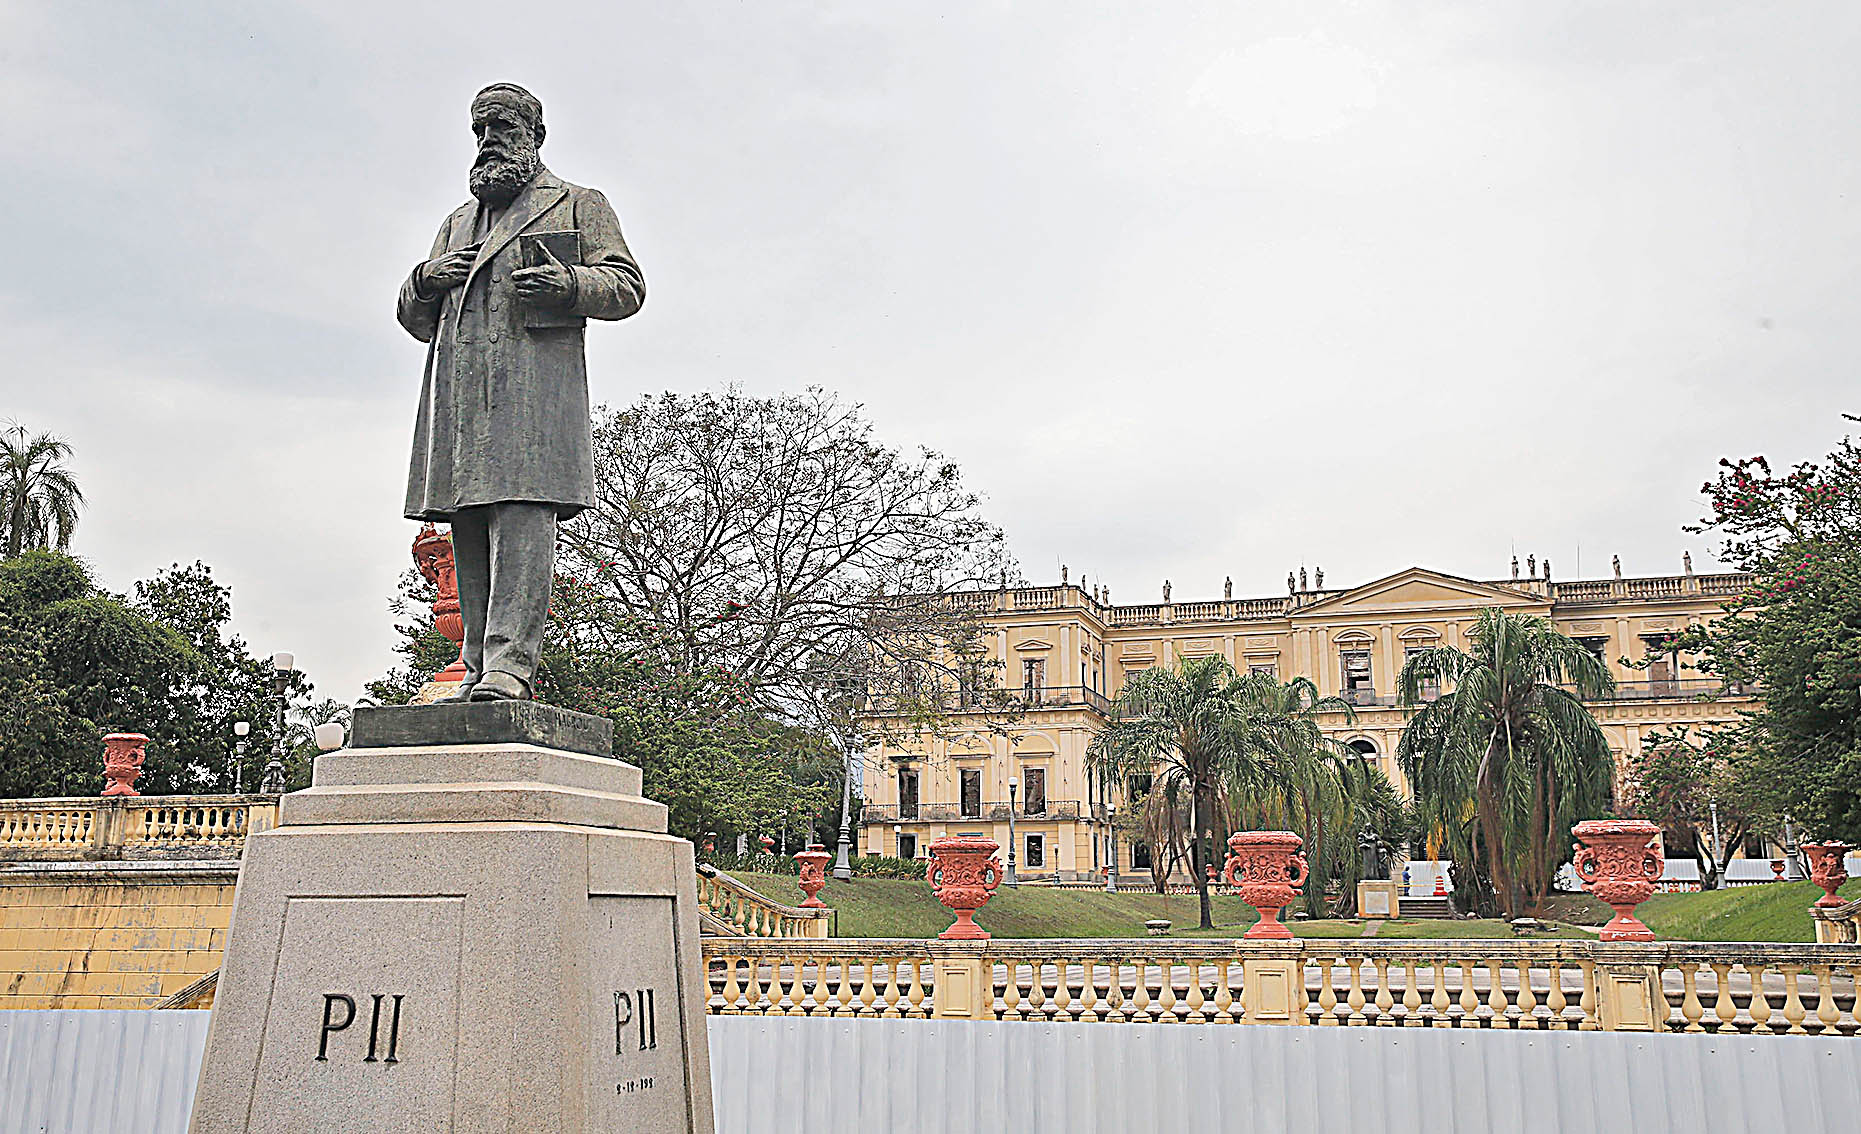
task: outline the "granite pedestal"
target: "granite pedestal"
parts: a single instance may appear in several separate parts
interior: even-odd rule
[[[493,703],[357,710],[352,747],[318,758],[312,788],[283,797],[279,826],[248,839],[190,1130],[195,1134],[401,1131],[712,1134],[713,1124],[692,846],[665,834],[665,808],[642,797],[639,769],[608,758],[608,721],[538,705]]]

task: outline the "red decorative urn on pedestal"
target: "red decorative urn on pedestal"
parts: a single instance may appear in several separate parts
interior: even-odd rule
[[[1770,864],[1773,875],[1774,881],[1782,881],[1786,867],[1785,862],[1781,859],[1773,859]]]
[[[1285,831],[1246,831],[1233,834],[1227,841],[1231,852],[1221,876],[1228,885],[1238,887],[1242,900],[1255,907],[1261,915],[1260,921],[1243,935],[1246,940],[1292,940],[1294,935],[1278,918],[1279,912],[1299,895],[1307,876],[1307,863],[1301,851],[1302,839],[1296,833]]]
[[[146,735],[133,733],[117,733],[104,736],[106,785],[102,793],[106,796],[139,796],[133,785],[140,773],[145,757],[145,747],[149,739]]]
[[[1633,916],[1634,908],[1651,896],[1664,867],[1664,856],[1652,843],[1660,830],[1654,823],[1638,819],[1585,820],[1572,829],[1579,842],[1573,865],[1585,889],[1613,908],[1617,916],[1600,930],[1600,941],[1655,941],[1652,930]]]
[[[1821,843],[1804,843],[1801,848],[1809,859],[1811,880],[1825,891],[1825,895],[1814,903],[1816,907],[1832,907],[1846,904],[1837,895],[1837,890],[1848,877],[1845,867],[1844,857],[1854,848],[1848,844],[1837,841],[1826,841]]]
[[[413,545],[412,552],[416,566],[424,578],[437,589],[437,596],[431,607],[436,627],[446,638],[462,647],[464,630],[457,587],[453,550],[450,538],[428,523],[420,530]],[[440,682],[459,682],[465,677],[466,669],[462,656],[434,676],[433,680]]]
[[[799,868],[799,886],[808,896],[802,904],[802,908],[828,908],[818,897],[818,892],[825,887],[827,865],[831,857],[820,844],[813,844],[805,851],[799,852],[794,856]]]
[[[1001,883],[1004,873],[993,857],[999,846],[994,840],[981,837],[947,836],[932,842],[927,877],[941,903],[956,913],[958,920],[938,936],[947,940],[986,940],[991,936],[973,921],[974,913],[989,901],[992,893]]]

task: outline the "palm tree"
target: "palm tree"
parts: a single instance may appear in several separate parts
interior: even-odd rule
[[[1236,815],[1247,827],[1291,829],[1302,836],[1312,879],[1303,899],[1309,914],[1322,913],[1326,886],[1329,881],[1355,882],[1355,838],[1366,825],[1381,830],[1389,825],[1371,804],[1387,797],[1388,781],[1347,745],[1322,733],[1318,721],[1320,714],[1340,713],[1347,724],[1355,720],[1354,708],[1342,698],[1321,696],[1315,684],[1303,676],[1283,683],[1270,674],[1250,674],[1240,679],[1240,691],[1254,719],[1250,734],[1260,750],[1239,766],[1247,775],[1228,784]]]
[[[1199,897],[1201,929],[1214,928],[1204,862],[1208,861],[1206,842],[1217,811],[1224,808],[1224,784],[1239,763],[1243,749],[1235,743],[1246,728],[1247,705],[1239,695],[1237,674],[1225,659],[1217,656],[1184,660],[1178,669],[1150,668],[1130,676],[1114,703],[1115,718],[1094,737],[1087,754],[1097,772],[1122,785],[1136,775],[1152,775],[1152,803],[1160,807],[1185,795],[1190,805],[1190,866]]]
[[[73,453],[67,441],[47,433],[29,436],[24,426],[11,422],[0,434],[0,530],[4,532],[4,558],[13,559],[29,548],[68,548],[84,499],[73,472],[62,463]]]
[[[1404,729],[1397,756],[1413,788],[1423,822],[1446,839],[1454,859],[1476,877],[1464,880],[1477,894],[1487,878],[1508,919],[1543,899],[1568,852],[1568,832],[1573,821],[1602,812],[1609,798],[1614,762],[1604,733],[1582,702],[1608,694],[1615,682],[1601,660],[1539,616],[1509,614],[1495,608],[1482,611],[1467,652],[1445,646],[1419,651],[1405,665],[1398,679],[1398,701],[1405,707],[1421,706]],[[1424,687],[1453,688],[1424,704]]]

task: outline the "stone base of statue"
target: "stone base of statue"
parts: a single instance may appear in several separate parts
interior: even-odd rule
[[[488,703],[357,710],[351,747],[318,758],[312,788],[283,797],[279,827],[248,839],[191,1125],[194,1134],[544,1131],[712,1134],[712,1104],[692,846],[667,835],[664,806],[642,798],[639,770],[609,758],[609,722],[532,703]]]

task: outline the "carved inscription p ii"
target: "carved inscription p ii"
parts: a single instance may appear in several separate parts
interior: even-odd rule
[[[404,994],[390,994],[374,993],[372,997],[367,1052],[360,1062],[398,1064],[398,1043]],[[324,993],[322,1016],[316,1061],[328,1062],[332,1037],[349,1029],[355,1022],[357,1011],[357,999],[343,993]],[[384,1002],[392,998],[386,1025],[385,1058],[377,1054],[382,1049]]]

